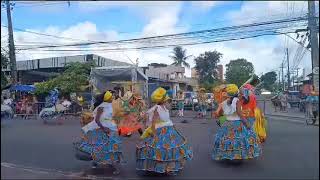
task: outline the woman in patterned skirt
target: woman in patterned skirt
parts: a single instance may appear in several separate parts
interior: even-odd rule
[[[256,135],[251,128],[249,123],[247,119],[242,116],[241,109],[241,105],[238,98],[236,97],[238,92],[238,87],[233,84],[229,84],[226,89],[228,97],[228,99],[224,101],[220,104],[218,109],[216,113],[216,117],[220,115],[226,116],[226,121],[221,126],[215,136],[214,145],[212,156],[212,160],[239,160],[252,159],[257,157],[261,154],[261,150],[259,146],[258,139]]]
[[[147,123],[148,129],[152,129],[152,135],[145,138],[137,145],[136,152],[136,169],[140,171],[146,172],[150,172],[170,174],[174,175],[180,171],[183,167],[186,161],[187,160],[191,160],[193,156],[193,153],[187,141],[174,127],[169,115],[169,112],[166,106],[166,103],[169,98],[166,93],[166,90],[162,88],[158,88],[152,93],[151,100],[157,104],[147,111],[149,119]]]
[[[115,170],[114,170],[113,174],[120,174],[120,169],[119,164],[122,158],[122,141],[118,134],[117,130],[117,126],[116,122],[112,119],[112,95],[110,91],[108,91],[104,94],[102,103],[96,107],[93,113],[95,119],[89,123],[82,128],[83,134],[81,141],[77,144],[79,149],[84,152],[91,154],[93,160],[94,166],[101,165],[109,165],[113,166]]]

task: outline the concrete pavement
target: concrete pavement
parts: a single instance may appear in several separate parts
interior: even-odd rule
[[[174,120],[178,129],[184,134],[193,147],[194,153],[194,159],[186,164],[185,168],[177,177],[170,177],[170,179],[223,179],[236,179],[240,178],[253,179],[319,179],[319,128],[314,126],[307,126],[302,123],[295,123],[288,121],[270,118],[268,125],[268,138],[263,148],[263,155],[256,160],[249,161],[237,166],[220,164],[210,159],[213,137],[218,128],[213,120],[197,119],[191,114],[188,119],[188,123],[180,123],[182,119],[176,118]],[[12,122],[1,128],[1,172],[1,178],[8,178],[31,177],[32,179],[49,177],[54,178],[75,178],[82,173],[85,172],[92,175],[91,178],[100,177],[102,176],[112,178],[125,179],[137,178],[148,179],[151,177],[141,177],[136,174],[135,169],[135,145],[138,140],[138,136],[134,135],[129,138],[124,138],[124,155],[128,162],[122,169],[122,173],[118,176],[113,176],[108,169],[103,175],[99,172],[94,172],[90,171],[90,163],[76,160],[73,153],[72,142],[77,139],[80,132],[80,125],[78,120],[70,120],[61,126],[46,126],[36,120],[32,120],[26,121],[22,120]],[[29,168],[32,171],[25,171]],[[39,171],[43,173],[35,173]]]

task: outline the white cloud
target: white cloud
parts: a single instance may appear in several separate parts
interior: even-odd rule
[[[192,6],[194,6],[194,8],[198,8],[199,10],[206,11],[214,7],[218,7],[217,6],[227,3],[224,1],[191,1]]]
[[[275,37],[276,38],[258,39],[250,39],[220,43],[210,44],[206,44],[195,46],[186,46],[187,53],[196,56],[205,51],[216,50],[223,54],[222,62],[223,66],[231,60],[239,58],[245,58],[254,64],[256,73],[266,72],[274,69],[280,66],[284,56],[283,45],[283,38]],[[125,7],[146,19],[147,23],[142,30],[140,36],[145,36],[169,34],[183,32],[189,30],[186,28],[178,29],[177,24],[179,21],[179,15],[182,9],[182,2],[112,2],[101,1],[97,2],[78,2],[79,8],[84,11],[94,11],[107,10],[112,8]],[[139,58],[140,65],[144,66],[152,62],[172,64],[172,60],[169,58],[172,48],[167,49],[144,51],[138,51],[134,50],[121,52],[111,52],[95,51],[78,53],[72,52],[41,52],[37,51],[32,53],[24,52],[17,53],[18,60],[38,58],[92,53],[120,61],[130,62],[126,55],[134,61]],[[105,40],[103,41],[124,39],[124,36],[113,30],[99,30],[95,24],[91,22],[82,22],[70,27],[66,29],[51,26],[44,30],[39,30],[31,29],[29,30],[55,35],[87,40]],[[270,1],[271,2],[244,2],[241,9],[228,14],[228,16],[233,23],[245,23],[243,20],[252,21],[249,17],[253,17],[264,18],[268,15],[273,14],[286,13],[286,3]],[[73,41],[40,36],[27,33],[15,32],[16,45],[25,42],[35,42],[39,41],[47,43],[70,43],[75,41]],[[196,6],[203,6],[204,10],[217,6],[221,2],[191,2]],[[308,67],[311,61],[309,51],[301,62],[301,67]],[[295,2],[295,9],[298,14],[302,9],[301,4],[308,5],[305,3]],[[289,51],[293,51],[298,47],[292,39],[290,42],[293,46]],[[189,63],[194,67],[194,62],[190,58]],[[186,75],[190,76],[190,70],[186,70]],[[89,47],[98,48],[97,44]],[[1,33],[5,31],[5,29],[1,28]],[[289,9],[294,6],[289,5]],[[304,7],[305,12],[308,7]],[[82,49],[80,47],[72,49]],[[243,19],[239,22],[239,18]]]
[[[307,7],[307,2],[305,1],[245,1],[239,11],[233,11],[229,13],[227,15],[230,20],[235,24],[245,24],[254,22],[259,21],[265,21],[266,19],[270,19],[269,20],[281,17],[286,17],[299,16],[303,14],[307,13],[308,8]]]

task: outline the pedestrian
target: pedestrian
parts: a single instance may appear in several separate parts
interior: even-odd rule
[[[184,165],[187,160],[191,160],[193,156],[192,150],[186,139],[175,128],[170,118],[167,102],[169,99],[164,88],[158,88],[152,93],[151,98],[152,102],[156,104],[151,108],[147,111],[148,117],[147,126],[147,130],[152,131],[151,136],[141,136],[144,137],[142,141],[137,144],[136,153],[136,169],[143,172],[151,172],[170,175],[175,175],[182,169]]]
[[[179,115],[178,113],[179,117],[183,117],[184,115],[184,103],[185,99],[184,96],[184,92],[181,90],[179,90],[178,93],[177,103],[178,107]]]
[[[9,96],[9,99],[6,95],[5,97],[4,95],[3,100],[4,98],[3,103],[4,105],[8,105],[8,106],[12,107],[13,103],[13,101]]]
[[[214,143],[212,155],[212,160],[237,160],[252,159],[257,157],[261,154],[261,150],[258,143],[258,139],[255,133],[251,130],[250,124],[246,118],[242,116],[241,109],[241,105],[237,97],[238,89],[237,85],[233,84],[229,84],[226,88],[228,98],[220,104],[218,109],[216,113],[215,112],[216,117],[223,115],[226,117],[226,120],[221,126],[216,133]]]
[[[282,93],[281,94],[280,96],[281,110],[285,112],[287,111],[288,97],[287,91],[286,91]]]
[[[100,165],[104,166],[111,165],[114,169],[113,174],[118,175],[120,172],[120,164],[122,157],[122,142],[121,138],[118,134],[116,121],[113,120],[112,115],[112,93],[108,90],[103,97],[103,102],[96,107],[93,113],[94,120],[89,123],[82,128],[83,134],[81,141],[78,143],[78,147],[80,150],[90,154],[93,160],[93,167]],[[98,98],[96,102],[102,102]]]
[[[198,97],[199,109],[198,117],[202,118],[206,116],[207,106],[206,107],[207,95],[205,93],[205,88],[201,88],[199,91]]]

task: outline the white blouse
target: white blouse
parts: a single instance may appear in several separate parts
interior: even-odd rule
[[[158,114],[159,112],[160,121],[156,122],[156,126],[155,127],[156,129],[159,128],[167,126],[173,126],[173,124],[170,118],[170,114],[168,109],[164,107],[159,105],[155,105],[147,111],[148,117],[147,125],[149,128],[152,124],[152,121],[155,109],[157,108]]]
[[[236,120],[240,120],[240,118],[237,113],[236,110],[237,112],[237,103],[239,99],[237,98],[233,98],[233,100],[231,104],[232,105],[228,105],[227,101],[229,100],[225,100],[222,104],[222,107],[224,115],[225,115],[227,120],[232,121]]]
[[[101,107],[103,108],[103,111],[100,118],[100,123],[101,121],[102,126],[106,127],[113,131],[117,131],[117,127],[116,123],[112,120],[112,103],[102,102],[98,107],[97,106],[93,112],[94,120],[92,121],[82,128],[82,129],[85,133],[91,130],[98,129],[100,128],[96,122],[95,121],[96,115],[97,113],[97,109]]]

